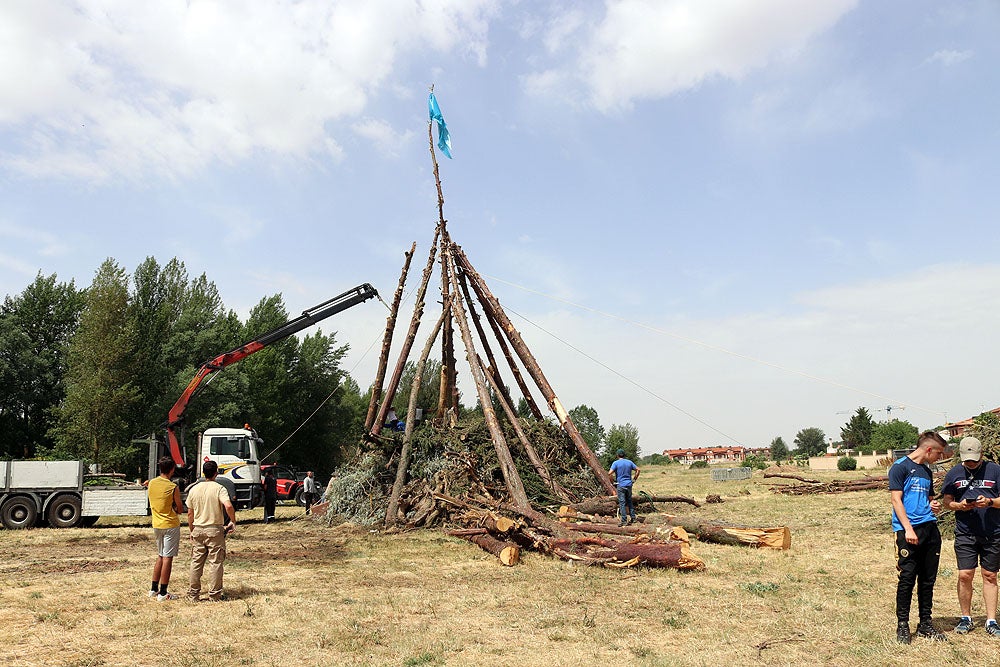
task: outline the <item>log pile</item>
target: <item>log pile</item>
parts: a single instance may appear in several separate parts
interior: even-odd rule
[[[854,480],[836,480],[824,483],[817,480],[802,480],[806,483],[788,485],[778,484],[772,485],[771,489],[775,493],[789,495],[834,494],[854,491],[875,490],[888,490],[888,476],[866,476],[865,478]]]

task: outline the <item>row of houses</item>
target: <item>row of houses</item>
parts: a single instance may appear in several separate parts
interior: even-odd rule
[[[706,461],[710,464],[720,464],[742,462],[750,455],[763,455],[766,459],[770,457],[770,447],[754,448],[739,446],[730,447],[717,447],[674,449],[664,450],[663,455],[668,456],[675,461],[688,464],[698,461]]]

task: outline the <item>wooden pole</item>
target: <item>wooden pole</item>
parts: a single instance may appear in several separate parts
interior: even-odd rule
[[[395,478],[391,493],[385,521],[386,526],[396,524],[400,497],[405,484],[409,463],[417,397],[427,359],[440,330],[448,309],[443,309],[441,314],[429,336],[418,360],[412,384],[407,412],[405,431]]]
[[[493,389],[511,408],[515,407],[507,387],[503,384],[496,361],[482,325],[477,311],[472,300],[464,273],[459,272],[458,276],[465,302],[478,334],[490,366],[484,368],[485,375],[490,378]]]
[[[405,254],[405,260],[387,320],[379,362],[375,379],[371,389],[370,401],[365,420],[364,432],[369,432],[374,422],[377,408],[381,399],[384,380],[387,368],[388,358],[397,315],[411,259],[415,251],[416,243],[412,243],[410,251]]]
[[[500,394],[497,383],[485,368],[481,359],[477,359],[486,377],[494,391],[498,394],[498,398],[516,434],[532,465],[545,484],[555,492],[561,499],[565,500],[569,499],[569,494],[551,475],[547,467],[540,457],[525,433],[518,418],[514,412],[507,398]]]
[[[530,410],[535,418],[539,420],[543,419],[543,414],[534,399],[520,371],[497,321],[484,297],[477,289],[477,285],[473,281],[472,286],[476,293],[483,308],[484,314],[494,333],[495,338],[506,360],[514,378]]]
[[[426,292],[430,277],[433,271],[433,266],[438,243],[440,230],[438,229],[435,234],[417,293],[413,312],[406,337],[391,378],[385,393],[385,399],[381,405],[376,419],[370,429],[370,433],[375,436],[379,435],[384,424],[388,410],[391,405],[396,393],[400,379],[414,341],[423,313]]]
[[[468,276],[485,307],[487,303],[525,367],[546,399],[550,408],[556,415],[562,426],[573,442],[581,456],[594,473],[599,483],[609,495],[616,495],[616,490],[603,466],[581,435],[544,375],[540,367],[518,332],[504,312],[499,302],[473,267],[464,253],[456,244],[450,244],[449,251]]]
[[[466,349],[467,359],[476,387],[485,420],[495,447],[503,476],[509,493],[515,505],[522,507],[531,508],[522,481],[514,463],[507,443],[499,424],[485,380],[478,362],[478,356],[468,324],[460,290],[457,285],[450,251],[451,245],[444,245],[442,251],[442,258],[449,269],[449,279],[452,280],[453,309]]]

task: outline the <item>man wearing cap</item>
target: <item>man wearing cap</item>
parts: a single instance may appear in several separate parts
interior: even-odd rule
[[[1000,628],[996,620],[998,600],[997,572],[1000,568],[1000,510],[997,499],[1000,488],[1000,464],[983,460],[981,443],[976,437],[965,437],[960,442],[958,452],[961,463],[948,470],[942,489],[944,507],[955,511],[955,551],[959,576],[957,586],[961,617],[954,631],[964,635],[974,628],[971,612],[974,576],[977,566],[981,569],[986,620],[985,629],[989,635],[1000,638]]]
[[[932,621],[933,593],[940,557],[941,539],[936,516],[943,506],[934,498],[932,473],[928,465],[936,463],[947,447],[946,441],[935,431],[925,431],[919,435],[916,450],[892,463],[888,475],[892,512],[892,524],[895,535],[898,577],[896,597],[897,629],[897,641],[904,644],[911,643],[909,620],[913,589],[917,588],[919,623],[916,629],[917,636],[937,641],[946,641],[944,634],[934,628]]]
[[[609,475],[616,485],[619,504],[620,526],[633,523],[636,518],[632,497],[633,484],[640,474],[638,467],[626,457],[624,449],[617,449],[617,458],[612,464],[609,471]]]

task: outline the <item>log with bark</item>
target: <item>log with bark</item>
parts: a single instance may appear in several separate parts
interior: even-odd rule
[[[783,550],[790,548],[791,540],[790,529],[786,526],[772,527],[734,526],[665,514],[646,514],[644,526],[634,525],[620,527],[613,523],[573,524],[565,526],[569,531],[600,532],[615,534],[658,534],[657,526],[663,524],[680,527],[701,541],[721,544],[760,547]],[[576,513],[569,508],[560,508],[559,519],[567,523],[576,520],[592,521],[593,516]]]
[[[634,541],[624,542],[588,537],[574,539],[558,538],[547,539],[546,546],[549,551],[566,559],[593,565],[603,565],[607,567],[629,567],[637,565],[646,565],[652,567],[667,567],[683,570],[697,570],[704,569],[706,563],[691,552],[688,544],[678,541]]]
[[[768,473],[764,472],[763,478],[784,478],[797,480],[804,483],[816,484],[820,483],[820,480],[801,477],[803,476],[784,473]]]
[[[888,476],[871,476],[855,480],[837,480],[820,484],[798,484],[786,485],[778,484],[772,485],[771,490],[775,493],[790,495],[833,494],[856,491],[873,490],[888,490]]]
[[[500,540],[492,536],[484,529],[478,529],[483,532],[464,530],[448,531],[448,534],[468,541],[478,546],[485,551],[497,557],[502,565],[509,566],[517,565],[520,560],[520,547],[510,542]]]
[[[587,514],[595,514],[615,516],[619,509],[619,503],[616,496],[602,496],[584,500],[580,502],[562,506],[565,509]],[[697,507],[701,507],[700,503],[693,498],[679,495],[651,495],[643,493],[633,495],[633,504],[637,509],[642,505],[650,505],[655,502],[664,503],[685,503]]]

